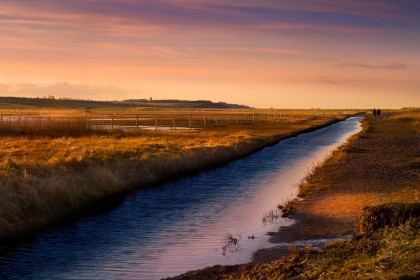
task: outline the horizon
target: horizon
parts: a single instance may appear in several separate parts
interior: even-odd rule
[[[419,107],[420,69],[420,3],[407,0],[398,1],[360,0],[345,3],[329,0],[303,1],[280,0],[246,1],[228,0],[218,4],[208,0],[104,1],[41,0],[36,2],[24,0],[2,3],[0,34],[0,96],[40,98],[50,95],[60,98],[78,98],[95,100],[158,99],[206,100],[244,105],[256,108],[308,109],[313,108],[331,109],[336,108],[349,109]]]
[[[366,108],[360,107],[350,108],[352,107],[323,108],[325,107],[298,108],[271,107],[254,107],[246,104],[230,103],[223,101],[217,101],[201,99],[155,99],[151,100],[146,98],[135,98],[115,100],[90,99],[86,98],[72,97],[59,97],[51,96],[53,97],[43,96],[32,97],[18,96],[0,96],[0,98],[10,98],[33,99],[40,99],[62,101],[70,101],[93,102],[103,102],[108,103],[121,102],[154,102],[165,101],[188,102],[210,102],[214,104],[222,103],[225,104],[237,106],[241,106],[250,107],[247,109],[264,110],[369,110],[374,109],[391,110],[414,109],[419,109],[420,107],[416,106],[409,106],[397,108],[377,107]]]

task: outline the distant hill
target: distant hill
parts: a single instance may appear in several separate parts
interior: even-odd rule
[[[32,107],[55,108],[65,108],[72,109],[82,108],[86,109],[103,108],[127,108],[142,107],[175,108],[203,108],[226,109],[243,109],[250,108],[247,106],[219,102],[215,103],[207,100],[190,101],[184,100],[154,100],[152,101],[144,99],[132,99],[121,101],[97,101],[77,99],[65,99],[43,98],[8,97],[0,97],[0,107]]]
[[[137,104],[141,106],[152,107],[175,108],[203,108],[226,109],[246,109],[251,108],[248,106],[235,104],[231,104],[223,102],[218,102],[216,103],[211,101],[205,100],[190,101],[186,100],[157,100],[135,99],[130,99],[123,101],[133,104]]]

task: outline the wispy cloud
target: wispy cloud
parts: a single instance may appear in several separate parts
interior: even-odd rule
[[[356,62],[347,62],[345,63],[340,63],[336,65],[343,68],[357,68],[361,69],[378,70],[404,70],[408,68],[409,66],[410,65],[402,62],[394,62],[379,64],[358,63]]]
[[[320,23],[314,23],[310,24],[306,23],[268,23],[254,26],[255,29],[270,31],[291,32],[289,33],[303,32],[306,34],[322,33],[325,34],[367,34],[378,33],[382,30],[380,27],[374,26],[365,27],[346,25],[340,25]]]
[[[7,37],[18,37],[44,44],[46,48],[56,45],[66,48],[84,47],[86,43],[112,43],[138,46],[142,47],[150,43],[154,45],[181,44],[198,45],[199,41],[210,40],[212,44],[225,41],[229,42],[229,38],[239,38],[244,34],[251,34],[255,37],[265,35],[270,37],[288,35],[304,37],[315,34],[326,36],[330,35],[378,33],[389,25],[394,26],[413,25],[406,22],[420,7],[420,2],[417,6],[406,0],[398,1],[398,5],[388,0],[383,1],[373,0],[369,2],[358,0],[347,3],[329,0],[301,1],[282,0],[276,1],[264,0],[260,1],[252,0],[241,1],[237,0],[228,0],[221,3],[205,0],[156,0],[152,1],[140,0],[135,1],[131,0],[59,0],[22,0],[3,2],[0,12],[0,39]]]
[[[299,84],[314,85],[318,84],[325,85],[340,85],[341,83],[336,79],[330,76],[324,75],[321,76],[307,77],[292,78],[287,80],[287,82],[295,84]]]
[[[354,1],[347,3],[328,0],[306,1],[292,1],[288,0],[274,1],[226,1],[219,3],[212,1],[204,1],[156,0],[152,1],[110,0],[93,1],[81,0],[77,1],[69,0],[40,0],[36,1],[23,0],[3,2],[0,20],[19,24],[32,25],[32,29],[45,28],[46,21],[53,22],[56,27],[61,29],[64,25],[90,22],[89,26],[84,24],[85,31],[100,25],[108,26],[115,24],[121,25],[154,26],[182,26],[190,28],[197,26],[213,26],[217,25],[232,26],[245,25],[250,26],[276,24],[302,24],[306,25],[323,26],[328,25],[346,27],[372,27],[379,26],[377,18],[395,20],[395,14],[402,16],[397,19],[407,19],[407,15],[414,14],[409,1],[399,1],[398,6],[389,1]],[[53,24],[47,28],[54,28]],[[14,15],[11,19],[9,15]]]

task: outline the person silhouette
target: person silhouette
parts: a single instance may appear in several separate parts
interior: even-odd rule
[[[377,117],[379,117],[381,113],[381,110],[378,108],[376,112]]]
[[[373,114],[376,119],[377,113],[377,111],[374,107],[373,112]]]

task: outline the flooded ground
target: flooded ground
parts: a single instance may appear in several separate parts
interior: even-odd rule
[[[128,124],[112,124],[112,119],[108,116],[103,116],[100,118],[86,120],[86,128],[96,130],[120,130],[124,131],[147,130],[158,130],[162,131],[173,130],[197,130],[201,128],[178,126],[176,126],[174,122],[172,125],[165,124],[167,125],[156,124],[152,125]],[[44,128],[49,126],[51,121],[53,121],[55,125],[61,123],[67,126],[71,121],[76,122],[79,120],[77,118],[73,119],[67,118],[53,118],[53,120],[48,116],[37,115],[37,116],[6,115],[2,115],[1,118],[0,125],[12,126],[36,126],[40,128]],[[136,118],[130,119],[120,119],[119,122],[126,123],[131,123],[135,122]]]

